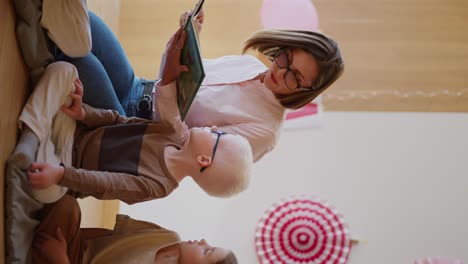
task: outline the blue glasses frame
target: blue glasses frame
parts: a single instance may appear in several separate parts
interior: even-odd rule
[[[217,138],[213,148],[213,152],[211,160],[211,164],[213,162],[215,155],[219,142],[221,135],[224,135],[228,133],[222,131],[216,130],[212,130],[211,132],[215,134],[217,134]],[[205,166],[200,169],[200,173],[207,169],[208,167],[209,166]]]

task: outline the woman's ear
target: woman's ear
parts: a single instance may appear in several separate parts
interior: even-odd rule
[[[200,166],[202,167],[206,167],[210,165],[211,165],[211,157],[210,157],[206,155],[200,154],[198,155],[197,156],[197,160]]]

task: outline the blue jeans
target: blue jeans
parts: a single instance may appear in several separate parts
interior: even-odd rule
[[[136,116],[136,104],[141,97],[143,92],[143,80],[135,76],[133,69],[121,45],[116,37],[103,20],[93,13],[89,11],[92,39],[92,50],[87,56],[78,58],[71,58],[64,55],[60,55],[55,59],[69,62],[77,68],[81,82],[83,83],[84,91],[83,102],[97,108],[111,109],[116,110],[122,115],[129,116]]]

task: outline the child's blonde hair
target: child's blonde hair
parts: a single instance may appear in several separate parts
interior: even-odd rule
[[[231,197],[245,190],[249,184],[253,167],[253,158],[251,146],[245,138],[239,135],[226,134],[221,136],[217,149],[215,158],[207,169],[194,179],[197,184],[208,194],[211,196],[220,197]]]

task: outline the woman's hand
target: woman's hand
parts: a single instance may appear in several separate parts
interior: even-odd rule
[[[48,163],[33,163],[28,170],[29,183],[33,188],[42,189],[50,187],[52,185],[57,184],[63,179],[64,175],[64,167],[59,165],[55,165]]]
[[[161,68],[161,72],[160,76],[161,80],[160,85],[163,86],[173,82],[179,77],[182,72],[188,72],[188,67],[180,63],[181,50],[185,42],[186,37],[187,33],[182,27],[175,33],[174,33],[170,40],[168,41],[165,52],[162,57]]]
[[[56,233],[56,238],[45,233],[41,232],[42,233],[37,233],[34,239],[33,246],[36,249],[51,263],[56,264],[68,264],[69,262],[67,254],[67,243],[62,233],[60,228],[57,228]]]
[[[198,32],[201,32],[202,27],[204,20],[204,12],[202,8],[194,21],[196,27]],[[190,15],[191,11],[187,11],[180,15],[180,27],[183,27],[185,24],[187,20],[189,15]]]
[[[86,113],[82,105],[83,90],[83,86],[80,80],[76,79],[74,82],[75,87],[75,91],[69,94],[72,99],[72,102],[70,106],[62,105],[61,110],[66,114],[72,118],[76,120],[84,120]]]

